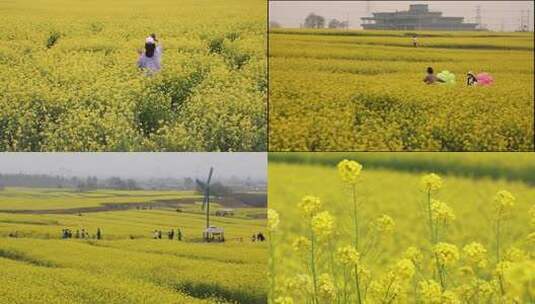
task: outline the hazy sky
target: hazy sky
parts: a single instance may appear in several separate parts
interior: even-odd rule
[[[503,23],[503,29],[507,31],[517,30],[520,26],[522,11],[531,10],[529,25],[533,30],[533,1],[274,1],[270,0],[270,21],[275,21],[287,27],[298,27],[309,13],[313,12],[323,16],[328,20],[334,18],[344,21],[349,20],[350,28],[360,28],[360,17],[371,16],[371,12],[393,12],[397,10],[408,10],[409,4],[429,4],[431,10],[442,11],[444,16],[466,17],[465,22],[475,22],[476,6],[481,5],[482,23],[492,30],[501,30]],[[370,15],[366,12],[366,2],[370,3]]]
[[[262,153],[0,153],[0,173],[24,173],[75,176],[89,176],[108,177],[112,176],[142,178],[153,177],[203,177],[208,174],[209,166],[214,166],[214,178],[235,176],[266,179],[267,173],[267,153]]]

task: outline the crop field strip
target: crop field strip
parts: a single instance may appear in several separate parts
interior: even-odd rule
[[[408,46],[408,37],[393,33],[357,32],[310,31],[276,29],[270,32],[270,151],[282,150],[339,151],[343,150],[446,151],[500,151],[504,150],[533,151],[533,115],[527,115],[533,110],[533,36],[524,34],[479,36],[472,34],[422,33],[421,42],[423,46],[417,49]],[[433,66],[437,71],[450,70],[458,76],[456,87],[425,87],[421,81],[427,66]],[[491,88],[467,88],[464,83],[465,73],[470,70],[487,71],[499,81]]]
[[[234,217],[213,217],[212,224],[225,227],[228,241],[221,244],[208,244],[201,242],[200,230],[205,224],[205,215],[200,211],[200,205],[191,203],[181,205],[182,212],[177,212],[174,206],[161,206],[150,201],[150,191],[129,191],[106,191],[74,192],[64,189],[7,188],[0,192],[9,194],[2,198],[7,201],[18,196],[21,210],[34,205],[31,201],[53,199],[57,207],[69,208],[73,200],[83,201],[90,197],[97,198],[90,203],[96,205],[100,201],[114,201],[113,196],[117,198],[146,199],[143,209],[75,213],[39,214],[47,209],[34,209],[38,213],[21,214],[0,209],[0,277],[10,278],[3,300],[9,299],[15,303],[63,303],[67,298],[75,303],[266,303],[265,287],[261,283],[265,279],[266,249],[262,243],[250,243],[249,236],[265,229],[265,219],[256,217],[262,208],[237,208]],[[99,228],[103,230],[104,240],[86,239],[60,240],[60,231],[66,227],[76,230],[82,228],[92,232]],[[166,234],[161,241],[152,239],[154,229],[166,230],[181,228],[184,241],[168,240]],[[157,200],[160,196],[174,196],[177,203],[183,197],[189,200],[197,198],[192,192],[166,191],[152,191],[152,198]],[[41,276],[44,280],[23,279],[28,275]],[[46,291],[46,286],[57,286],[62,292],[52,289]],[[32,290],[21,296],[17,293],[28,290]],[[212,203],[214,208],[224,207],[216,203]],[[255,198],[250,192],[246,197]]]
[[[0,136],[0,151],[219,151],[224,150],[261,151],[266,149],[266,112],[267,89],[265,41],[265,3],[258,0],[250,1],[245,5],[240,1],[185,1],[178,5],[173,1],[163,0],[147,2],[116,1],[113,5],[103,0],[90,2],[57,0],[48,0],[38,4],[33,1],[24,0],[0,5],[3,9],[0,13],[5,22],[0,28],[7,36],[0,49],[0,62],[9,65],[0,74],[3,89],[0,93],[0,125],[4,131]],[[145,37],[152,32],[158,33],[164,49],[162,73],[155,77],[146,77],[136,68],[137,50],[142,47]]]

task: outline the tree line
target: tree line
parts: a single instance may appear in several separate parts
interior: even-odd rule
[[[341,21],[335,18],[330,19],[328,23],[326,18],[320,15],[314,13],[310,13],[305,19],[303,24],[301,25],[303,28],[318,29],[328,28],[331,29],[346,29],[350,26],[348,21]],[[279,28],[283,26],[275,21],[271,21],[269,26],[272,28]]]

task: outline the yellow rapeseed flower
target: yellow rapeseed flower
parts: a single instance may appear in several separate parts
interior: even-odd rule
[[[434,246],[434,253],[440,265],[448,266],[452,265],[458,261],[459,259],[459,253],[458,249],[455,245],[447,243],[442,242],[438,243]]]
[[[494,207],[497,215],[499,219],[500,218],[507,216],[515,204],[515,197],[509,192],[505,190],[498,191],[494,198]]]
[[[268,209],[267,214],[267,227],[269,231],[274,231],[276,230],[278,226],[280,221],[278,212],[272,209]]]
[[[470,264],[475,265],[481,268],[482,268],[486,267],[487,263],[487,251],[482,244],[475,242],[473,242],[469,244],[464,246],[463,251],[464,254],[470,263]]]
[[[412,246],[408,248],[407,249],[404,254],[404,258],[410,259],[413,263],[415,265],[420,265],[423,259],[423,255],[421,251],[417,248],[413,246]]]
[[[294,250],[298,253],[304,254],[304,253],[308,252],[311,246],[311,242],[308,238],[301,236],[299,236],[293,241],[292,246]]]
[[[527,259],[528,255],[525,251],[516,247],[511,247],[506,250],[504,257],[504,260],[512,262],[521,262]]]
[[[461,304],[461,302],[455,293],[451,291],[447,290],[448,291],[444,291],[441,296],[441,304]]]
[[[395,223],[393,219],[390,216],[386,215],[381,215],[381,216],[377,218],[374,224],[375,230],[381,234],[389,234],[393,232],[395,227]]]
[[[422,303],[429,304],[442,304],[441,302],[442,292],[441,287],[438,283],[433,280],[428,280],[419,282],[418,291]]]
[[[275,304],[294,304],[293,298],[289,297],[279,297],[275,299]]]
[[[313,216],[321,210],[322,204],[319,198],[314,196],[304,196],[298,206],[300,208],[304,215],[311,217]]]
[[[335,222],[334,218],[328,211],[324,211],[317,214],[312,218],[311,223],[312,229],[315,234],[320,238],[325,238],[329,236],[333,233]]]
[[[423,191],[428,192],[433,192],[439,190],[442,186],[442,181],[441,177],[436,174],[432,173],[425,175],[421,178],[421,187]]]
[[[336,293],[336,289],[333,281],[329,274],[324,273],[319,276],[318,281],[318,293],[321,298],[329,301],[335,299]]]
[[[355,161],[352,161],[345,159],[341,161],[340,161],[337,166],[340,178],[341,178],[343,182],[350,184],[355,184],[358,180],[358,178],[362,169],[362,165]]]
[[[395,273],[397,276],[403,280],[407,280],[411,279],[415,272],[415,268],[413,262],[409,259],[403,258],[405,259],[402,259],[396,264],[395,269]]]
[[[348,245],[337,249],[337,254],[336,254],[338,262],[346,266],[352,266],[357,265],[359,261],[360,255],[354,248],[353,246]]]
[[[431,211],[432,219],[441,223],[449,223],[455,220],[456,219],[455,215],[453,211],[446,203],[436,200],[432,199],[434,200],[431,200]]]

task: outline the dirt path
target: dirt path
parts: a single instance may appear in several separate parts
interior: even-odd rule
[[[73,214],[99,212],[120,211],[131,209],[143,209],[172,208],[176,208],[180,205],[187,204],[193,204],[197,201],[203,200],[200,198],[179,198],[181,199],[163,200],[158,200],[147,202],[115,203],[103,203],[99,206],[74,208],[52,209],[30,210],[32,209],[0,209],[0,213],[27,214]],[[236,193],[223,197],[214,198],[214,201],[225,207],[235,208],[248,207],[263,207],[267,206],[267,197],[266,193]]]
[[[103,203],[99,206],[74,208],[52,209],[44,209],[38,210],[22,209],[18,210],[14,209],[8,209],[0,210],[0,212],[4,213],[27,214],[72,214],[85,213],[98,212],[121,211],[130,209],[143,208],[149,209],[149,208],[176,208],[180,204],[192,204],[199,199],[193,198],[181,198],[183,199],[169,200],[164,200],[148,202],[117,203]]]

